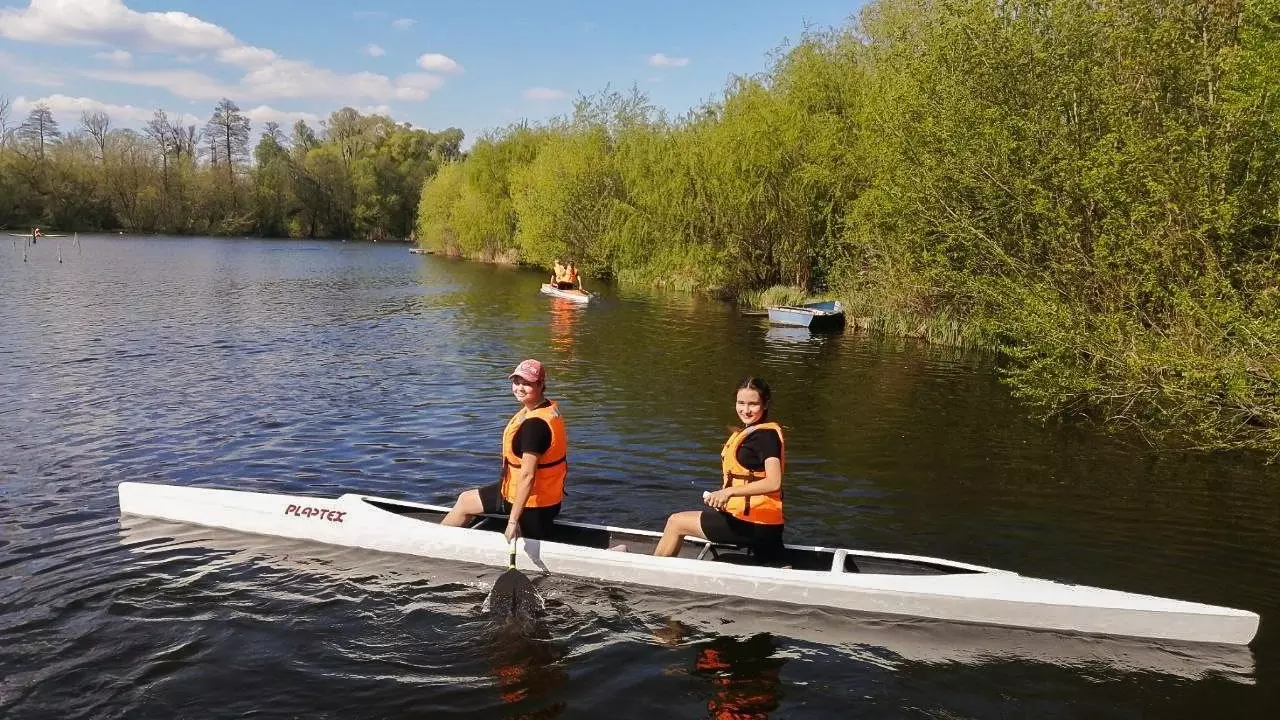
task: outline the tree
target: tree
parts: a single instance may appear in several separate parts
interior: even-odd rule
[[[306,153],[320,144],[315,133],[307,124],[304,120],[297,120],[293,126],[291,144],[295,153],[301,157],[305,157]]]
[[[31,110],[27,118],[17,129],[16,137],[35,146],[38,159],[44,159],[46,146],[56,143],[61,136],[57,123],[47,105],[41,104]]]
[[[108,114],[102,111],[87,111],[82,111],[81,125],[85,133],[92,138],[97,148],[97,160],[105,163],[107,135],[110,129],[110,120]]]
[[[254,167],[251,172],[253,180],[253,195],[258,234],[265,236],[280,236],[288,233],[287,219],[290,212],[289,190],[291,181],[292,162],[288,153],[281,145],[283,135],[277,123],[269,122],[266,129],[254,151]]]
[[[211,153],[211,165],[225,164],[227,168],[227,177],[233,180],[236,162],[248,163],[249,155],[250,121],[241,111],[237,104],[228,98],[223,98],[217,105],[211,118],[207,124],[205,131],[209,137]]]

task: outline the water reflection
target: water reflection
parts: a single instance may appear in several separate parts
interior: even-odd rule
[[[514,717],[527,718],[550,718],[560,716],[567,708],[567,703],[562,700],[550,700],[544,705],[531,711],[522,707],[546,699],[568,683],[569,677],[559,662],[568,654],[565,648],[551,639],[542,625],[536,633],[526,633],[525,629],[503,624],[489,639],[488,654],[494,677],[497,681],[501,702],[520,712]]]
[[[708,680],[712,687],[712,697],[706,702],[709,716],[718,720],[762,720],[779,707],[782,686],[780,675],[785,659],[773,656],[778,649],[771,635],[763,633],[742,640],[731,637],[721,636],[698,646],[695,662],[695,674]]]
[[[684,649],[692,654],[691,664],[682,670],[709,682],[710,694],[706,702],[708,717],[718,720],[763,720],[779,707],[782,695],[781,669],[787,659],[778,655],[779,647],[770,633],[758,633],[744,638],[720,635],[696,642]],[[699,634],[697,630],[673,618],[655,629],[655,635],[661,644],[676,647],[682,645],[688,637]]]
[[[552,298],[549,312],[550,318],[550,344],[553,349],[572,360],[575,335],[575,326],[585,309],[581,304],[560,298]]]

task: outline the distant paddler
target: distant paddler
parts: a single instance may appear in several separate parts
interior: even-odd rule
[[[31,233],[31,243],[32,245],[36,244],[38,238],[43,235],[39,227],[33,227]]]
[[[555,259],[553,266],[553,272],[551,280],[551,285],[557,289],[564,290],[582,290],[581,281],[576,265],[572,260],[567,263],[562,262],[561,259]]]

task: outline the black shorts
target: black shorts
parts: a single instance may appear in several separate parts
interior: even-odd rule
[[[537,508],[525,508],[520,515],[519,523],[521,536],[531,539],[548,539],[552,534],[554,518],[560,513],[561,504]],[[501,494],[501,482],[496,483],[477,488],[484,514],[509,515],[512,507]]]
[[[563,290],[571,290],[575,288],[575,284],[571,282],[562,281],[556,283],[556,288]]]
[[[784,524],[768,525],[747,522],[721,511],[707,509],[702,511],[700,522],[703,533],[707,540],[717,543],[749,548],[759,562],[769,564],[785,562],[786,553],[783,541]]]

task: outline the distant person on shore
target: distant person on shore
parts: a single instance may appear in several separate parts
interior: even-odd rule
[[[42,236],[42,234],[39,227],[33,227],[31,234],[31,241],[33,245],[36,244],[37,239]]]
[[[545,397],[546,370],[538,360],[528,359],[521,362],[509,376],[513,395],[522,407],[509,420],[502,437],[502,470],[500,479],[492,484],[463,491],[440,524],[448,526],[464,526],[481,513],[509,516],[504,536],[509,540],[519,535],[533,540],[547,538],[551,533],[554,519],[560,511],[567,471],[567,433],[557,403]]]
[[[709,509],[677,512],[669,516],[654,555],[670,557],[679,553],[685,537],[692,536],[718,543],[749,548],[759,563],[770,565],[785,564],[786,553],[783,541],[784,523],[782,493],[785,445],[781,426],[769,419],[770,388],[762,378],[747,377],[738,384],[735,399],[735,412],[744,427],[732,431],[722,450],[722,488],[706,495],[704,502]]]

